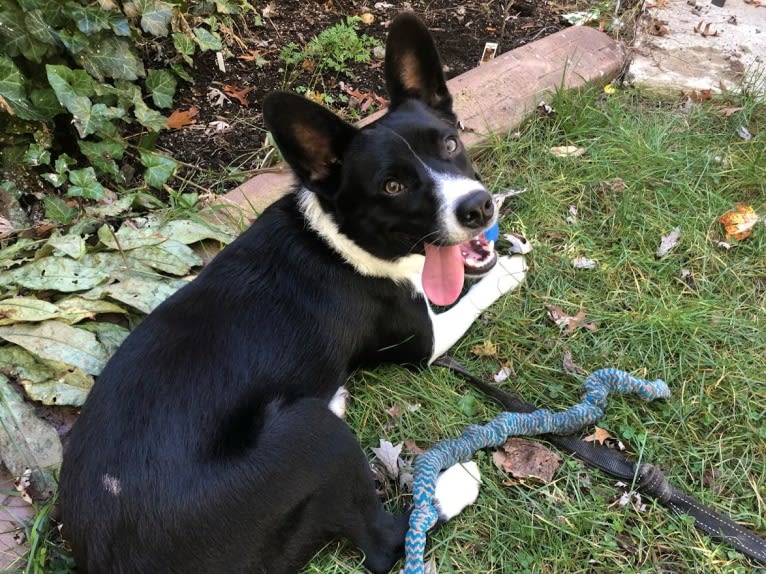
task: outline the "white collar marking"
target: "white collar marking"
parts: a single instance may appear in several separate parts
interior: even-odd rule
[[[397,282],[411,281],[416,291],[422,292],[422,285],[421,278],[424,262],[424,255],[411,254],[396,260],[390,260],[379,258],[365,250],[341,232],[333,219],[321,206],[316,194],[302,187],[298,192],[298,204],[310,228],[320,235],[327,243],[333,249],[348,263],[354,267],[356,271],[363,275],[384,278]]]

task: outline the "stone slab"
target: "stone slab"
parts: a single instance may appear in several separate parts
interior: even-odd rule
[[[703,90],[737,90],[744,77],[760,74],[761,83],[766,69],[766,2],[759,0],[748,3],[743,0],[725,0],[720,8],[707,0],[646,0],[644,4],[642,19],[639,23],[625,80],[639,88],[657,92]]]
[[[503,54],[491,61],[450,80],[448,84],[454,99],[454,109],[466,129],[460,136],[469,148],[485,141],[489,135],[506,133],[519,125],[527,114],[549,93],[559,88],[576,88],[588,83],[605,84],[619,74],[625,64],[625,52],[621,45],[605,34],[589,27],[575,26],[561,31]],[[289,190],[294,180],[289,168],[282,168],[277,171],[257,175],[228,193],[219,200],[222,205],[234,206],[233,213],[227,213],[226,218],[234,217],[243,222],[256,216],[272,202]],[[371,122],[386,111],[382,111],[362,121],[360,125]]]

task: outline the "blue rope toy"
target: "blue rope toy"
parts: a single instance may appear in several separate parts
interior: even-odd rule
[[[433,504],[436,479],[440,471],[460,462],[467,462],[478,449],[502,445],[509,436],[551,434],[568,435],[583,427],[594,423],[602,417],[607,404],[606,398],[610,392],[635,393],[647,401],[671,396],[669,389],[663,380],[648,381],[638,378],[618,369],[607,368],[596,371],[588,376],[584,383],[586,395],[582,402],[563,412],[556,413],[542,409],[527,414],[504,412],[484,426],[470,425],[459,438],[444,440],[418,457],[415,464],[413,486],[413,506],[405,543],[405,563],[403,574],[425,574],[424,556],[427,531],[435,525],[439,514]]]

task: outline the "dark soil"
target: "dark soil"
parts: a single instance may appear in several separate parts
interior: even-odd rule
[[[195,83],[182,85],[176,98],[177,110],[197,109],[196,124],[160,133],[158,146],[180,161],[199,170],[195,179],[211,186],[222,183],[215,192],[223,192],[234,185],[221,176],[232,171],[243,177],[267,166],[269,161],[260,103],[266,94],[275,90],[305,91],[308,87],[341,115],[352,121],[360,118],[384,104],[385,91],[381,59],[373,57],[369,63],[352,65],[351,75],[340,75],[333,72],[313,76],[310,62],[289,68],[280,58],[280,50],[292,41],[301,47],[323,31],[351,16],[372,15],[371,24],[359,23],[358,32],[377,39],[384,45],[388,25],[396,14],[405,9],[412,9],[422,17],[436,39],[448,78],[465,72],[478,64],[487,42],[497,43],[499,54],[560,30],[566,26],[560,14],[577,10],[584,0],[561,0],[555,3],[544,0],[467,1],[440,0],[405,3],[379,2],[281,0],[270,4],[266,12],[259,2],[261,25],[256,25],[255,14],[240,17],[227,39],[230,53],[224,60],[225,71],[220,70],[214,53],[208,53],[198,58],[192,71]],[[210,87],[224,91],[227,86],[251,89],[240,103],[233,97],[216,107],[208,98]],[[229,127],[219,133],[210,128],[210,122],[224,121]]]

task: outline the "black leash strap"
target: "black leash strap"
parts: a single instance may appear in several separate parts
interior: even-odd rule
[[[738,524],[726,516],[704,505],[693,497],[673,487],[658,467],[648,463],[637,464],[617,451],[595,442],[587,442],[570,435],[566,436],[543,434],[544,439],[565,450],[573,453],[587,463],[623,480],[633,482],[638,491],[653,498],[677,514],[691,515],[694,519],[696,527],[715,539],[727,543],[759,564],[766,564],[766,540],[751,530]],[[470,384],[498,402],[509,412],[527,413],[537,410],[534,406],[508,392],[481,380],[452,358],[443,355],[432,364],[448,368],[465,378]]]

